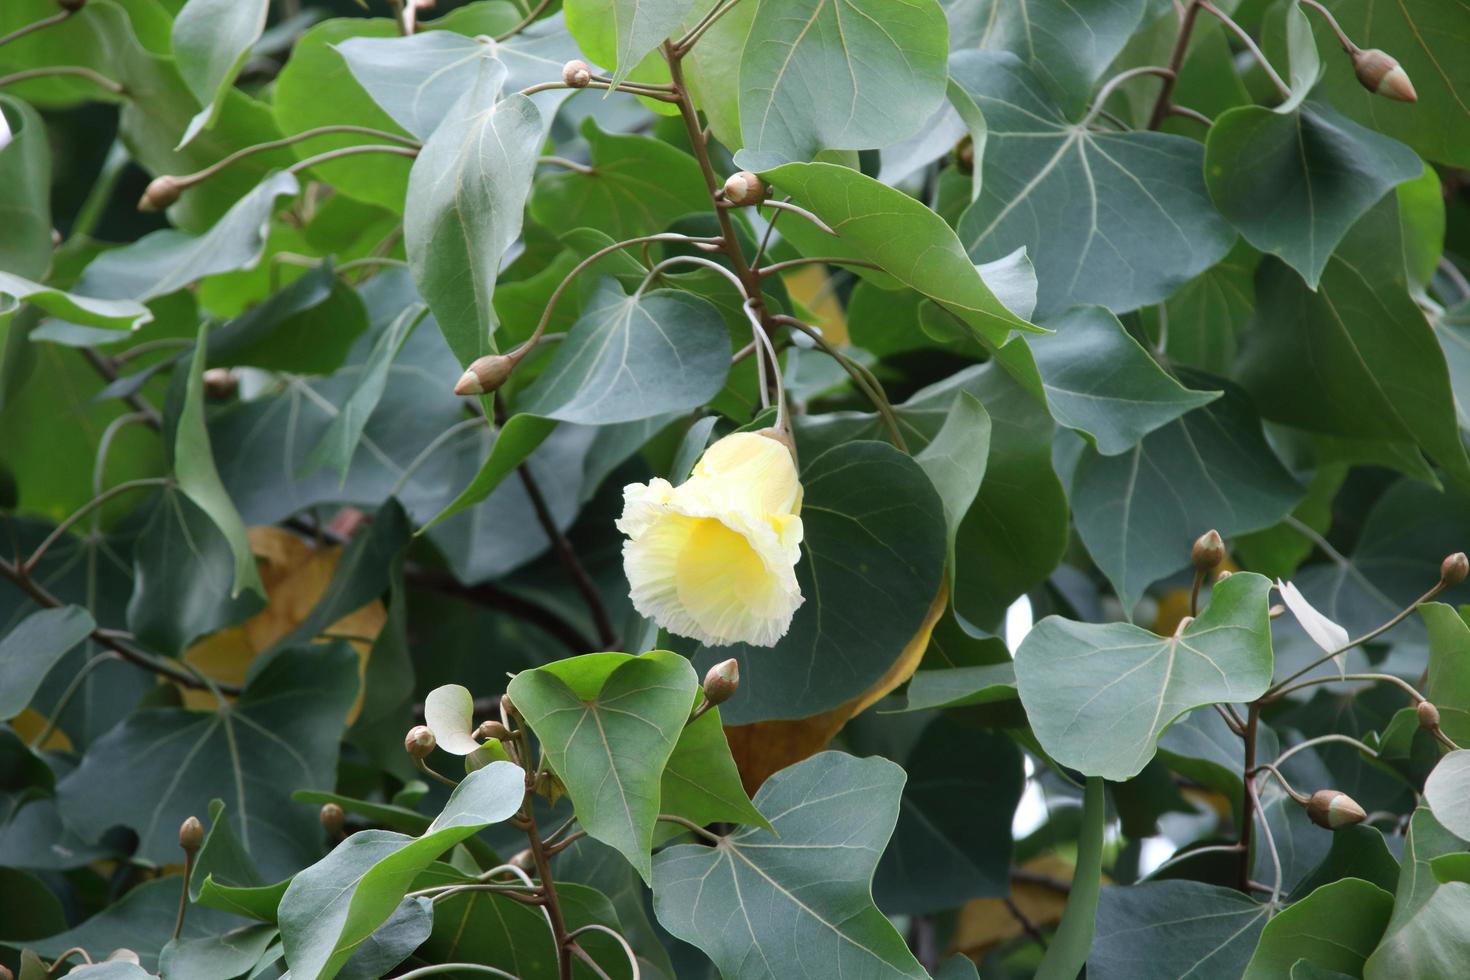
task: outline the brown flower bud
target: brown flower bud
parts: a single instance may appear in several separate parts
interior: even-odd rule
[[[1213,570],[1224,560],[1225,552],[1224,544],[1217,530],[1211,529],[1200,536],[1192,546],[1191,555],[1191,560],[1195,568],[1203,573]]]
[[[747,171],[740,171],[730,176],[724,184],[724,196],[732,205],[741,206],[757,205],[766,199],[767,189],[763,181],[756,175]]]
[[[1233,574],[1231,570],[1227,569],[1223,569],[1218,572],[1215,578],[1215,583],[1218,584],[1229,578]]]
[[[530,849],[523,849],[511,857],[508,863],[520,869],[529,873],[535,873],[535,861],[533,853]]]
[[[490,393],[499,389],[510,376],[516,365],[516,361],[507,355],[493,354],[476,359],[463,374],[454,387],[454,394],[462,396],[473,396]]]
[[[794,460],[797,454],[795,443],[791,433],[788,431],[772,427],[768,427],[757,431],[760,435],[780,443],[788,449]]]
[[[1351,54],[1355,74],[1360,83],[1369,91],[1397,101],[1416,102],[1417,96],[1411,81],[1396,59],[1379,49],[1360,49]]]
[[[961,138],[954,148],[953,153],[956,167],[962,174],[972,174],[974,169],[975,157],[973,141],[969,135]]]
[[[1441,581],[1449,588],[1460,584],[1465,581],[1470,571],[1470,561],[1464,552],[1457,552],[1446,557],[1441,563]]]
[[[497,720],[486,720],[475,730],[474,737],[478,740],[495,739],[500,740],[510,737],[511,732],[503,723]]]
[[[1416,708],[1416,714],[1419,726],[1424,729],[1431,732],[1437,731],[1440,726],[1440,712],[1432,702],[1425,700],[1419,702]]]
[[[190,816],[182,822],[179,832],[179,846],[187,852],[195,852],[201,847],[204,839],[204,828],[196,816]]]
[[[2,964],[0,964],[0,980],[14,980],[14,974],[10,969]]]
[[[739,681],[739,665],[737,660],[729,659],[711,667],[704,677],[703,690],[707,701],[713,705],[718,705],[730,699],[738,691]]]
[[[138,203],[137,208],[140,212],[156,212],[165,210],[178,200],[184,188],[180,181],[172,176],[164,175],[156,178],[148,185]]]
[[[345,827],[345,813],[341,806],[333,802],[328,802],[321,807],[319,814],[320,823],[325,830],[334,837],[343,835]]]
[[[58,6],[70,13],[76,13],[86,6],[87,0],[57,0]]]
[[[205,397],[210,400],[223,400],[233,397],[238,389],[238,378],[232,369],[226,368],[210,368],[203,371],[202,379]]]
[[[1366,813],[1359,804],[1346,794],[1336,790],[1322,789],[1313,794],[1306,805],[1308,815],[1313,822],[1322,827],[1331,830],[1359,823],[1366,819]]]
[[[592,73],[590,67],[586,62],[579,60],[573,60],[566,63],[562,70],[562,82],[569,87],[578,89],[587,87],[591,81]]]
[[[410,729],[406,734],[404,744],[406,752],[416,760],[422,760],[432,753],[437,744],[434,734],[427,726],[419,725]]]

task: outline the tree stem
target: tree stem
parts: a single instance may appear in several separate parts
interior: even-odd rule
[[[1256,768],[1257,740],[1260,706],[1259,702],[1249,705],[1244,734],[1244,757],[1242,771],[1243,792],[1242,805],[1242,817],[1239,835],[1240,858],[1238,873],[1238,886],[1241,891],[1249,893],[1251,869],[1251,842],[1254,820],[1255,796],[1252,786],[1252,771]]]
[[[1187,54],[1191,35],[1198,16],[1200,4],[1198,0],[1186,0],[1179,26],[1167,66],[1173,75],[1165,77],[1148,123],[1148,130],[1157,130],[1168,114],[1173,94],[1183,62]]]

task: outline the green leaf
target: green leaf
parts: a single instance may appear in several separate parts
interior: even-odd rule
[[[66,917],[58,898],[38,876],[17,869],[0,867],[0,914],[3,918],[3,935],[15,940],[25,940],[43,937],[66,930]]]
[[[1354,226],[1325,267],[1319,286],[1314,292],[1277,262],[1265,262],[1257,275],[1258,321],[1238,366],[1240,378],[1270,418],[1315,431],[1356,438],[1416,443],[1459,483],[1470,484],[1470,465],[1460,438],[1448,368],[1436,334],[1411,296],[1401,256],[1396,204],[1388,197]],[[1291,363],[1316,365],[1310,373],[1289,369]]]
[[[208,516],[225,538],[234,557],[233,577],[230,595],[233,599],[248,589],[264,599],[265,591],[257,570],[246,529],[217,471],[204,411],[203,373],[209,324],[203,323],[200,328],[188,374],[182,409],[177,423],[173,447],[174,473],[179,491]]]
[[[1068,112],[1081,111],[1095,82],[1103,75],[1138,26],[1148,5],[1144,0],[1087,0],[1083,2],[1030,4],[1021,0],[954,0],[947,4],[951,28],[951,48],[961,54],[968,49],[1009,52],[1030,68]]]
[[[149,518],[133,549],[134,588],[127,607],[127,627],[147,647],[178,657],[198,638],[247,619],[265,606],[255,592],[235,592],[236,560],[230,542],[209,515],[176,488],[168,486],[157,495]],[[254,556],[250,554],[251,567],[254,571]]]
[[[296,177],[288,172],[277,172],[268,177],[234,205],[208,231],[198,236],[172,229],[153,232],[124,247],[104,252],[88,265],[75,289],[82,294],[110,300],[132,299],[142,301],[172,293],[210,275],[255,267],[263,255],[277,198],[298,194],[300,187]]]
[[[1432,602],[1419,605],[1418,610],[1427,630],[1429,650],[1426,680],[1422,686],[1424,694],[1439,710],[1441,728],[1454,742],[1470,741],[1470,627],[1454,608],[1444,603]]]
[[[781,771],[767,780],[756,797],[756,809],[773,814],[773,831],[741,828],[713,848],[700,844],[673,845],[657,854],[654,870],[654,908],[659,921],[677,937],[702,949],[729,980],[776,980],[803,971],[811,975],[838,975],[851,980],[927,977],[895,929],[872,904],[870,887],[875,867],[897,819],[904,774],[899,766],[880,758],[862,759],[827,751]]]
[[[980,339],[996,347],[1003,343],[1012,329],[1035,329],[1000,302],[977,270],[953,232],[942,218],[914,199],[856,171],[830,163],[792,163],[762,173],[783,194],[790,194],[795,202],[811,210],[838,234],[836,253],[845,248],[853,255],[876,264],[894,280],[923,294],[968,324]],[[823,250],[832,253],[831,238],[822,239]]]
[[[1095,776],[1087,780],[1084,790],[1082,824],[1079,832],[1076,868],[1061,921],[1036,973],[1037,980],[1073,980],[1085,966],[1095,930],[1095,922],[1100,896],[1102,850],[1107,819],[1107,804],[1103,781]]]
[[[0,96],[0,129],[9,130],[10,139],[0,145],[0,215],[7,226],[7,232],[0,244],[0,267],[13,275],[29,279],[44,278],[51,259],[52,247],[52,220],[50,203],[51,159],[44,122],[38,113],[26,103],[9,96]]]
[[[890,145],[911,135],[942,105],[947,83],[948,27],[937,0],[903,0],[897,3],[872,0],[761,0],[739,63],[741,149],[735,162],[744,169],[766,170],[783,163],[807,161],[826,149],[857,150]]]
[[[957,233],[976,262],[998,259],[1024,244],[1036,268],[1039,285],[1036,316],[1046,318],[1078,304],[1097,304],[1119,313],[1160,301],[1224,257],[1236,237],[1209,201],[1201,171],[1202,149],[1196,141],[1161,133],[1097,131],[1056,104],[1035,75],[1011,55],[986,52],[955,62],[955,79],[972,96],[988,122],[980,195],[960,219]]]
[[[1439,882],[1429,864],[1440,856],[1464,851],[1467,845],[1439,824],[1427,806],[1420,805],[1410,819],[1392,915],[1378,947],[1368,959],[1363,970],[1364,980],[1425,980],[1456,975],[1470,955],[1470,939],[1462,930],[1446,927],[1446,923],[1462,921],[1470,912],[1470,884],[1462,881]]]
[[[1470,167],[1470,108],[1464,96],[1470,89],[1470,67],[1456,55],[1470,39],[1470,16],[1462,7],[1433,4],[1381,4],[1363,0],[1327,0],[1326,5],[1335,15],[1348,35],[1363,48],[1381,48],[1399,61],[1416,89],[1417,102],[1411,105],[1394,102],[1362,88],[1334,36],[1324,29],[1318,33],[1318,45],[1327,68],[1320,92],[1340,110],[1358,122],[1409,144],[1427,159],[1458,167]]]
[[[516,470],[557,428],[557,420],[526,413],[518,413],[507,420],[497,433],[488,453],[470,483],[456,497],[425,525],[427,529],[485,500],[499,487],[503,480]]]
[[[198,132],[212,125],[230,88],[264,30],[269,10],[269,0],[189,0],[173,22],[172,47],[180,76],[203,108],[191,121],[180,142],[180,146],[188,144]]]
[[[190,900],[197,904],[275,925],[280,900],[290,881],[265,884],[249,854],[224,815],[227,808],[222,800],[211,800],[209,804],[208,830],[189,881]]]
[[[150,972],[158,969],[160,951],[169,942],[175,923],[179,898],[178,880],[170,876],[146,882],[134,888],[115,902],[73,928],[41,940],[26,941],[24,945],[50,960],[72,947],[81,946],[96,961],[101,961],[117,948],[131,949],[138,954],[142,967]],[[211,909],[197,907],[190,910],[183,927],[182,936],[191,939],[209,937],[241,925],[239,918]],[[178,851],[176,838],[173,851]]]
[[[721,706],[726,725],[806,717],[838,706],[865,692],[886,673],[923,624],[940,586],[944,568],[946,531],[942,503],[922,468],[910,457],[883,443],[849,441],[820,454],[803,453],[803,558],[795,570],[804,600],[787,634],[771,649],[746,646],[700,647],[693,655],[698,671],[733,657],[740,662],[741,684],[736,694]]]
[[[1424,800],[1438,823],[1451,833],[1462,838],[1470,837],[1470,821],[1467,817],[1467,804],[1470,800],[1470,750],[1461,749],[1449,753],[1442,758],[1431,773],[1424,787]]]
[[[563,64],[579,55],[558,14],[540,20],[504,42],[492,40],[488,30],[471,37],[457,32],[453,14],[427,27],[444,26],[446,30],[427,30],[404,37],[355,36],[335,45],[358,82],[392,119],[421,140],[427,139],[448,114],[464,91],[473,86],[485,59],[498,63],[490,72],[505,72],[499,84],[502,92],[515,92],[558,77]],[[560,106],[574,91],[560,87],[531,95],[548,127]],[[508,3],[475,4],[475,12],[507,11],[510,17],[503,30],[514,26],[521,14]]]
[[[551,359],[518,407],[522,412],[566,422],[604,424],[634,421],[699,407],[720,391],[730,367],[729,339],[723,319],[714,304],[681,290],[661,289],[627,296],[614,279],[603,279],[566,338],[555,346]]]
[[[1009,896],[1012,853],[1011,822],[1025,784],[1020,751],[1011,739],[940,717],[929,723],[903,762],[908,773],[895,829],[876,871],[873,886],[875,901],[888,914],[931,914],[960,906],[972,898]],[[955,765],[956,758],[986,760],[984,765]]]
[[[277,929],[269,923],[243,926],[219,935],[174,940],[162,949],[159,959],[160,975],[167,977],[239,977],[256,965],[277,936]]]
[[[614,83],[621,83],[636,66],[666,39],[674,37],[681,22],[696,0],[572,0],[565,7],[569,30],[585,50],[606,45],[605,32],[610,27],[616,42],[615,55],[611,62],[615,68],[612,76]]]
[[[127,299],[101,299],[71,293],[0,270],[0,316],[14,309],[11,301],[32,303],[49,313],[74,323],[112,329],[136,329],[154,319],[152,313],[140,303]]]
[[[96,626],[91,614],[77,605],[33,612],[0,639],[0,719],[8,720],[15,717],[28,706],[50,669],[67,653],[91,634]]]
[[[516,94],[498,102],[498,80],[483,72],[420,151],[410,174],[404,233],[405,245],[414,279],[461,366],[493,350],[494,312],[491,300],[501,260],[520,234],[523,213],[543,135],[540,113],[530,98]]]
[[[1303,492],[1269,448],[1247,400],[1236,390],[1225,385],[1227,395],[1156,430],[1125,454],[1106,457],[1084,447],[1068,479],[1075,526],[1090,554],[1115,588],[1127,613],[1150,584],[1188,564],[1190,547],[1199,534],[1214,527],[1225,537],[1274,525],[1288,514]]]
[[[678,815],[700,825],[728,822],[769,828],[765,817],[753,806],[743,786],[722,725],[718,708],[709,708],[694,721],[685,725],[664,770],[660,786],[660,812]],[[695,700],[701,704],[704,698],[701,692]]]
[[[210,367],[246,365],[271,370],[324,375],[340,368],[355,340],[369,326],[363,304],[354,290],[336,277],[328,260],[240,316],[213,330],[209,339],[207,362]]]
[[[1360,879],[1371,883],[1388,892],[1396,888],[1400,873],[1398,862],[1379,829],[1365,824],[1337,828],[1331,835],[1331,842],[1328,855],[1309,876],[1296,884],[1294,891],[1299,894],[1309,895],[1318,888],[1345,878]]]
[[[604,132],[589,115],[580,127],[589,147],[591,172],[555,168],[538,179],[529,205],[533,219],[551,229],[565,222],[567,215],[576,215],[576,221],[599,230],[618,240],[662,231],[683,215],[708,212],[712,202],[697,162],[690,155],[664,141],[637,135]]]
[[[332,785],[344,721],[357,691],[358,656],[344,642],[281,653],[256,671],[239,700],[206,712],[167,707],[140,710],[90,746],[80,765],[57,785],[58,804],[69,826],[91,840],[118,823],[138,832],[138,859],[162,865],[178,861],[178,827],[187,816],[205,813],[211,799],[226,801],[232,824],[245,848],[268,878],[280,878],[313,859],[319,845],[320,829],[314,810],[290,804],[292,790]]]
[[[1126,887],[1110,886],[1101,891],[1095,934],[1087,965],[1089,980],[1174,980],[1192,975],[1202,977],[1238,977],[1245,968],[1271,910],[1238,891],[1194,881],[1168,879]]]
[[[1125,623],[1087,624],[1050,616],[1036,625],[1015,653],[1019,694],[1040,744],[1058,763],[1091,775],[1119,781],[1136,775],[1153,756],[1159,736],[1185,711],[1211,703],[1251,701],[1270,686],[1272,667],[1267,595],[1272,584],[1262,576],[1239,572],[1213,588],[1208,607],[1174,636],[1165,638]]]
[[[1027,337],[1052,416],[1061,424],[1081,432],[1102,455],[1117,455],[1135,446],[1143,437],[1190,411],[1220,397],[1220,391],[1190,391],[1164,371],[1111,313],[1100,307],[1080,307],[1045,322],[1056,333]]]
[[[296,875],[282,900],[279,915],[287,959],[293,976],[305,980],[327,980],[336,975],[357,948],[392,915],[414,880],[437,856],[489,825],[506,820],[520,808],[525,793],[525,772],[511,762],[497,762],[467,775],[451,795],[443,810],[422,835],[414,838],[389,831],[371,830],[354,833],[322,860]]]
[[[550,764],[566,786],[581,826],[593,837],[619,850],[647,881],[650,876],[650,854],[660,798],[658,787],[693,703],[697,682],[693,668],[678,654],[655,650],[638,658],[623,654],[590,654],[516,674],[506,691],[536,733]]]
[[[1219,375],[1229,375],[1236,356],[1238,340],[1255,309],[1253,276],[1260,257],[1243,239],[1235,245],[1224,259],[1176,291],[1162,306],[1140,311],[1141,319],[1154,326],[1150,332],[1174,363]]]
[[[983,483],[991,440],[991,421],[981,402],[969,392],[961,390],[955,397],[942,426],[925,447],[915,457],[938,492],[944,510],[947,529],[948,564],[953,577],[955,566],[955,542],[961,524]]]
[[[1319,888],[1306,898],[1287,907],[1267,924],[1242,980],[1268,980],[1293,971],[1293,964],[1301,959],[1308,959],[1318,966],[1357,977],[1389,920],[1393,907],[1392,895],[1377,886],[1355,878],[1346,878]]]
[[[1277,256],[1298,271],[1309,286],[1315,289],[1334,250],[1357,221],[1394,186],[1420,176],[1422,164],[1410,148],[1354,123],[1321,104],[1311,103],[1285,114],[1258,106],[1241,106],[1222,115],[1209,130],[1204,165],[1209,194],[1223,215],[1260,251]]]

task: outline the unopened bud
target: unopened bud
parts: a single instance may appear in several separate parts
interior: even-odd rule
[[[767,192],[764,182],[755,174],[747,171],[740,171],[730,176],[724,184],[724,197],[732,204],[738,206],[756,205],[765,200]]]
[[[321,807],[319,815],[321,825],[328,833],[334,836],[339,836],[344,833],[345,825],[345,813],[341,806],[333,802],[328,802]]]
[[[1447,588],[1462,584],[1470,573],[1470,561],[1464,552],[1457,552],[1446,557],[1441,564],[1441,580]]]
[[[494,739],[501,740],[510,737],[511,732],[503,723],[497,720],[486,720],[475,730],[474,737],[478,740]]]
[[[135,951],[129,948],[124,947],[115,949],[105,957],[104,962],[120,962],[129,963],[136,966],[141,966],[141,959],[139,954]]]
[[[1395,58],[1380,49],[1360,49],[1351,54],[1355,74],[1360,83],[1369,91],[1397,101],[1417,102],[1417,95],[1410,79]]]
[[[1217,574],[1215,578],[1215,583],[1218,584],[1226,580],[1233,574],[1231,570],[1227,569],[1222,569]]]
[[[1271,604],[1268,609],[1268,617],[1275,620],[1285,614],[1287,608],[1282,604]]]
[[[207,399],[214,400],[223,400],[233,397],[238,389],[238,379],[234,371],[228,368],[209,368],[204,371],[202,377],[204,393]]]
[[[510,376],[517,362],[508,355],[494,354],[481,357],[472,362],[455,385],[454,394],[461,396],[473,396],[490,393],[499,389]]]
[[[703,689],[706,701],[713,705],[718,705],[727,701],[737,692],[740,678],[738,661],[732,658],[715,665],[706,673],[703,683]]]
[[[410,729],[405,736],[404,744],[406,752],[416,760],[422,760],[432,753],[437,744],[434,734],[427,726],[419,725]]]
[[[74,13],[79,11],[86,6],[87,0],[57,0],[58,6],[70,13]]]
[[[534,855],[530,849],[523,849],[511,857],[508,863],[520,869],[529,873],[534,873],[536,869]]]
[[[791,433],[785,430],[771,427],[759,430],[757,434],[775,441],[786,447],[794,459],[797,455],[795,443]]]
[[[1191,560],[1194,567],[1201,572],[1207,572],[1213,570],[1224,560],[1225,554],[1224,544],[1217,530],[1211,529],[1199,537],[1192,546],[1191,555]]]
[[[157,212],[165,210],[178,200],[184,187],[176,177],[165,175],[156,178],[148,185],[138,203],[137,208],[140,212]]]
[[[202,846],[204,835],[204,828],[196,816],[190,816],[182,822],[179,832],[179,846],[187,852],[195,852]]]
[[[567,61],[562,70],[562,82],[569,87],[578,89],[587,87],[591,81],[592,73],[590,67],[586,62],[579,60]]]
[[[1307,812],[1312,821],[1323,828],[1335,830],[1341,827],[1360,823],[1366,819],[1366,813],[1360,805],[1346,794],[1336,790],[1324,789],[1313,794],[1306,805]]]
[[[14,980],[14,974],[10,969],[2,964],[0,964],[0,980]]]
[[[1434,732],[1439,730],[1441,718],[1439,710],[1432,702],[1425,700],[1418,703],[1416,707],[1416,714],[1419,726],[1427,731]]]
[[[956,167],[961,173],[968,174],[973,173],[975,158],[973,141],[970,136],[964,136],[956,145],[953,152]]]

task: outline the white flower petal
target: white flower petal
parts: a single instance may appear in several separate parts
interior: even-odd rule
[[[1325,652],[1333,652],[1340,649],[1349,642],[1349,634],[1344,628],[1316,610],[1291,582],[1284,582],[1278,579],[1276,585],[1287,608],[1312,640]]]
[[[480,748],[480,744],[472,738],[473,724],[473,698],[470,691],[461,685],[452,684],[435,688],[426,696],[424,711],[426,724],[435,737],[438,747],[456,755],[468,755]]]

